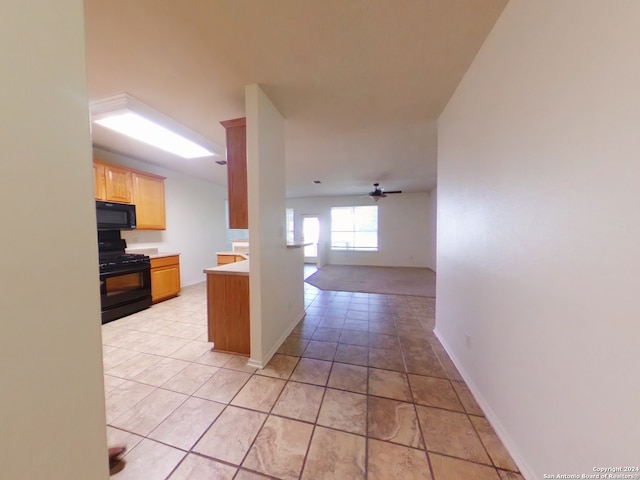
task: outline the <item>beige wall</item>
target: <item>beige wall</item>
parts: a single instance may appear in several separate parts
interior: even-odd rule
[[[437,188],[429,192],[429,216],[428,214],[429,236],[426,245],[428,251],[429,267],[436,272],[437,266],[437,214],[438,210],[437,201]]]
[[[251,249],[250,263],[251,353],[250,363],[255,366],[264,366],[304,314],[302,249],[287,248],[285,234],[285,172],[284,119],[258,85],[246,86],[248,195],[249,209],[249,230]]]
[[[391,195],[378,201],[378,222],[379,250],[375,252],[332,252],[327,247],[325,263],[344,265],[397,266],[434,268],[435,216],[431,205],[434,198],[427,192],[409,192],[397,195]],[[293,198],[287,200],[287,207],[294,208],[296,236],[302,238],[302,215],[318,215],[320,223],[320,242],[330,246],[331,238],[331,208],[339,206],[357,206],[375,204],[366,195],[349,196]]]
[[[78,0],[58,1],[10,2],[3,5],[0,21],[0,42],[3,46],[0,103],[2,160],[0,164],[0,217],[3,223],[0,243],[3,253],[0,295],[0,386],[0,470],[2,478],[35,480],[108,479],[100,327],[99,285],[85,61],[82,1]]]
[[[639,417],[638,347],[640,343],[638,277],[640,270],[640,161],[640,63],[638,59],[640,2],[581,0],[510,1],[439,121],[437,334],[445,344],[529,480],[543,478],[544,474],[591,474],[593,467],[637,465],[640,440]]]

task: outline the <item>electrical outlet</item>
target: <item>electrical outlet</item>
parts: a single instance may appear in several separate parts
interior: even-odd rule
[[[471,348],[472,344],[472,337],[470,333],[469,332],[465,332],[465,340],[467,348]]]

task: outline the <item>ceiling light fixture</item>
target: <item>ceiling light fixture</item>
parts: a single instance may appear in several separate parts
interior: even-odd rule
[[[126,93],[95,101],[90,103],[92,121],[99,125],[184,158],[196,158],[220,155],[215,151],[222,149],[203,136],[191,130],[165,115],[144,104]]]

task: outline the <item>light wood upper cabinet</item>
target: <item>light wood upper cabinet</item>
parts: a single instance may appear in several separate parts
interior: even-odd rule
[[[94,194],[96,200],[106,200],[106,185],[105,166],[101,164],[95,163],[93,164],[94,172]]]
[[[132,203],[132,175],[130,170],[123,168],[105,164],[106,190],[106,201],[125,203]]]
[[[248,201],[247,178],[246,145],[246,117],[220,122],[226,131],[227,163],[228,189],[229,221],[229,228],[234,229],[248,229]]]
[[[166,229],[165,205],[164,182],[164,177],[159,177],[154,175],[137,172],[132,172],[133,186],[133,202],[136,206],[137,222],[137,229],[162,230]]]
[[[134,204],[136,205],[137,229],[144,230],[166,230],[164,182],[165,178],[160,176],[123,167],[95,161],[94,166],[94,192],[96,200]]]

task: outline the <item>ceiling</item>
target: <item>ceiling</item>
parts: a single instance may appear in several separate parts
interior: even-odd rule
[[[508,0],[244,0],[85,0],[88,80],[91,101],[125,92],[218,144],[224,157],[225,132],[219,121],[245,116],[244,85],[258,83],[285,118],[287,197],[364,194],[372,190],[375,181],[388,190],[427,191],[436,186],[437,119]],[[94,124],[91,132],[96,146],[226,186],[226,167],[215,164],[213,158],[184,159],[135,143]]]

